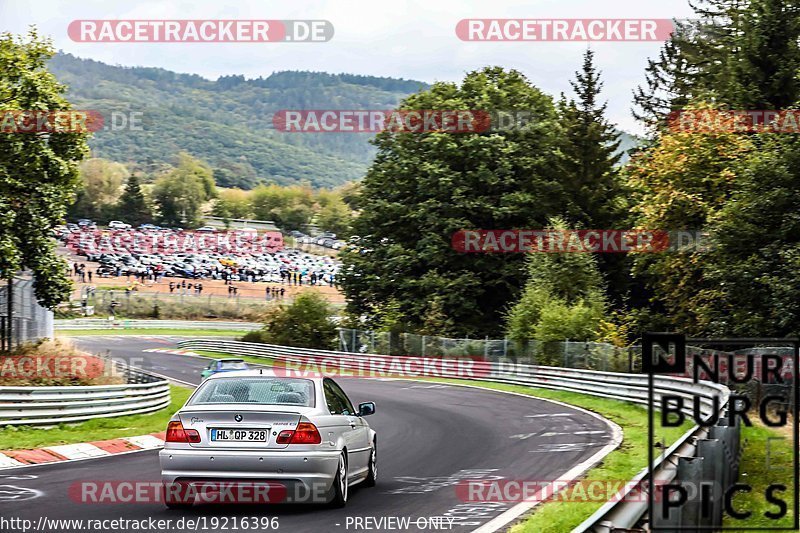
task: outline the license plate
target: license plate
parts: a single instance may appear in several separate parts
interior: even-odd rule
[[[269,430],[265,429],[211,429],[211,441],[249,442],[267,442],[269,433]]]

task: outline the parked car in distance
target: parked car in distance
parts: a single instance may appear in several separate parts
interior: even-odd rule
[[[225,372],[245,370],[249,369],[248,365],[241,359],[227,358],[229,359],[223,359],[212,361],[201,373],[201,377],[205,379],[214,374]]]
[[[130,229],[131,227],[132,226],[121,221],[113,220],[109,222],[108,227],[110,229],[116,229],[121,230]]]
[[[216,228],[209,226],[205,226],[201,227],[194,231],[201,232],[216,232],[217,230]]]
[[[77,225],[82,229],[96,229],[96,223],[91,220],[87,219],[79,219]]]

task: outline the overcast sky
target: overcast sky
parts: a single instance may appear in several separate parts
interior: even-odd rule
[[[556,97],[561,92],[571,93],[568,81],[579,66],[586,42],[463,42],[456,37],[455,24],[462,18],[684,18],[693,15],[686,0],[531,0],[525,1],[503,0],[175,0],[0,0],[0,30],[21,33],[30,25],[36,25],[42,33],[52,37],[57,48],[81,57],[127,66],[148,66],[201,75],[215,80],[219,75],[242,74],[248,77],[266,76],[278,70],[309,70],[407,78],[428,82],[461,80],[465,72],[491,64],[520,70],[537,86]],[[68,23],[77,19],[324,19],[332,22],[336,35],[328,43],[76,43],[67,36]],[[639,125],[630,117],[631,91],[644,81],[643,72],[647,58],[657,55],[661,42],[606,42],[592,44],[605,84],[603,96],[609,103],[609,118],[627,131],[640,132]]]

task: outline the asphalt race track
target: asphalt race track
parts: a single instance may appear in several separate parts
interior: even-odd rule
[[[157,451],[148,451],[68,463],[0,470],[0,517],[31,519],[36,526],[43,515],[48,519],[171,519],[174,523],[183,517],[207,517],[207,530],[237,529],[233,518],[277,516],[280,531],[304,532],[355,531],[473,531],[515,505],[511,502],[464,502],[457,496],[455,485],[462,479],[554,480],[594,454],[611,440],[611,430],[605,422],[586,413],[545,401],[472,388],[407,381],[345,378],[337,380],[355,403],[375,400],[378,409],[368,422],[378,433],[379,481],[375,488],[354,488],[345,509],[330,509],[323,506],[200,505],[186,511],[169,511],[159,503],[128,503],[106,504],[73,502],[68,496],[69,486],[80,481],[160,481]],[[175,338],[85,337],[79,341],[81,346],[95,352],[109,351],[115,357],[124,358],[139,366],[186,382],[199,383],[199,371],[207,364],[206,359],[141,350],[174,346]],[[76,531],[75,527],[56,527],[51,523],[44,531]],[[379,522],[384,516],[410,520],[407,526],[402,522]]]

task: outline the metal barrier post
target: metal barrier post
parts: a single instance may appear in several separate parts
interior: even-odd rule
[[[702,479],[706,482],[713,483],[713,489],[710,516],[704,517],[701,511],[699,525],[704,526],[712,526],[716,527],[721,525],[723,513],[723,503],[722,499],[725,490],[718,481],[721,477],[723,468],[724,468],[722,458],[723,454],[721,441],[717,439],[700,439],[697,444],[697,455],[703,458]]]
[[[689,498],[683,506],[680,525],[683,527],[690,526],[698,526],[700,521],[700,486],[703,479],[702,475],[704,458],[700,457],[678,457],[677,478],[683,484],[693,484],[695,491],[694,498]]]

